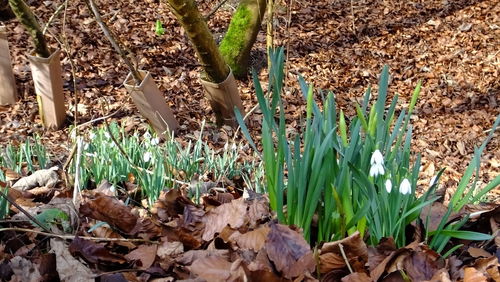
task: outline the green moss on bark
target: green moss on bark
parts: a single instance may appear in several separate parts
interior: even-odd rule
[[[247,48],[247,38],[252,26],[252,12],[245,6],[240,4],[240,6],[233,16],[226,35],[220,45],[219,49],[227,64],[231,67],[233,72],[237,77],[246,72],[249,64],[242,64],[240,59],[242,55],[241,51]]]

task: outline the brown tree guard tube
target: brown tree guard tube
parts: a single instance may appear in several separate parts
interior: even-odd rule
[[[132,73],[129,73],[124,83],[125,87],[131,96],[134,103],[137,107],[142,116],[144,116],[151,124],[159,136],[166,138],[168,138],[170,132],[175,132],[179,126],[177,121],[174,116],[172,111],[165,101],[163,95],[158,88],[153,78],[149,72],[140,70],[138,71],[143,78],[142,82],[138,86],[136,83]]]
[[[17,101],[17,93],[14,75],[12,69],[11,59],[10,54],[7,37],[6,28],[5,26],[0,26],[0,105],[4,105],[13,104]]]
[[[222,123],[232,126],[236,126],[237,124],[234,113],[234,107],[237,107],[240,111],[242,115],[245,115],[243,106],[241,100],[239,96],[239,92],[235,78],[231,70],[228,76],[224,81],[217,83],[204,80],[200,78],[202,84],[207,93],[211,106],[214,111],[216,116],[222,117]],[[217,123],[221,122],[218,118]]]
[[[38,102],[40,115],[45,127],[51,129],[57,129],[61,128],[66,117],[65,99],[64,99],[62,75],[60,60],[60,50],[55,50],[48,58],[44,58],[36,56],[27,56],[30,64]]]

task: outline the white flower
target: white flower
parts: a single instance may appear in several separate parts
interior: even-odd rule
[[[89,135],[89,139],[92,140],[96,137],[95,133],[94,132],[90,132]]]
[[[228,143],[225,143],[224,148],[223,149],[225,153],[228,149]]]
[[[370,169],[369,175],[372,177],[375,177],[379,175],[384,175],[385,171],[383,165],[377,164],[375,165],[373,165]]]
[[[111,137],[108,132],[104,132],[104,136],[106,139],[110,139]]]
[[[237,147],[235,143],[233,143],[231,147],[232,152],[233,151],[236,151],[237,149]]]
[[[150,152],[146,152],[145,154],[144,152],[143,158],[144,162],[149,162],[152,158],[152,154]]]
[[[159,144],[160,140],[160,138],[156,137],[157,138],[153,138],[151,141],[151,145],[155,146]]]
[[[387,179],[385,183],[385,186],[387,193],[390,193],[392,189],[392,181],[391,183],[390,179]]]
[[[144,139],[148,141],[152,140],[151,139],[151,134],[147,131],[146,131],[143,136]]]
[[[399,188],[399,192],[404,195],[412,193],[411,192],[411,185],[408,179],[405,178],[401,183]]]
[[[371,158],[370,163],[372,166],[378,164],[383,164],[384,162],[383,156],[381,152],[378,149],[374,151]]]
[[[384,175],[385,171],[383,165],[384,165],[384,161],[382,153],[381,153],[378,149],[373,152],[370,162],[371,166],[369,174],[372,178],[373,177],[380,175]]]
[[[437,175],[436,175],[432,177],[430,181],[429,186],[431,187],[435,184],[437,177]]]

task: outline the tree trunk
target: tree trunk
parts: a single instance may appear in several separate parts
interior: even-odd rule
[[[235,13],[232,18],[227,32],[220,45],[219,49],[226,62],[231,68],[235,77],[240,78],[246,77],[249,65],[250,51],[256,40],[258,32],[259,32],[266,8],[267,0],[241,0],[241,1]]]
[[[229,68],[223,58],[217,47],[216,43],[203,17],[199,11],[194,0],[168,0],[172,11],[182,25],[192,43],[193,46],[204,69],[205,73],[204,75],[206,80],[216,83],[219,83],[225,80],[228,76],[230,72]]]
[[[32,39],[35,46],[35,52],[37,56],[41,57],[46,58],[50,57],[51,53],[48,47],[44,36],[42,30],[31,9],[27,6],[23,0],[8,0],[9,4],[17,18],[24,26],[27,30]]]
[[[233,75],[231,74],[230,69],[222,56],[212,35],[203,17],[199,11],[194,0],[168,0],[168,1],[173,12],[184,28],[197,54],[199,60],[204,69],[204,73],[202,73],[202,83],[207,94],[207,97],[216,116],[216,122],[219,126],[225,124],[232,126],[237,126],[235,118],[234,111],[235,106],[243,113],[243,108],[237,85]]]

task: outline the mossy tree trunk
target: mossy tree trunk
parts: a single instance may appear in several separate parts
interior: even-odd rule
[[[229,74],[230,71],[224,59],[219,51],[216,43],[203,17],[199,11],[194,0],[167,0],[170,5],[172,11],[182,25],[194,48],[203,67],[205,72],[204,79],[215,83],[219,83],[225,80]]]
[[[17,18],[23,25],[27,30],[32,39],[35,46],[35,52],[37,56],[41,57],[46,58],[50,57],[51,53],[49,49],[44,36],[41,28],[33,13],[23,0],[8,0],[10,6],[13,12]]]
[[[246,77],[249,65],[251,49],[256,40],[266,9],[267,0],[241,0],[237,9],[231,20],[228,30],[220,45],[219,49],[226,62],[231,68],[235,77],[240,78]]]

